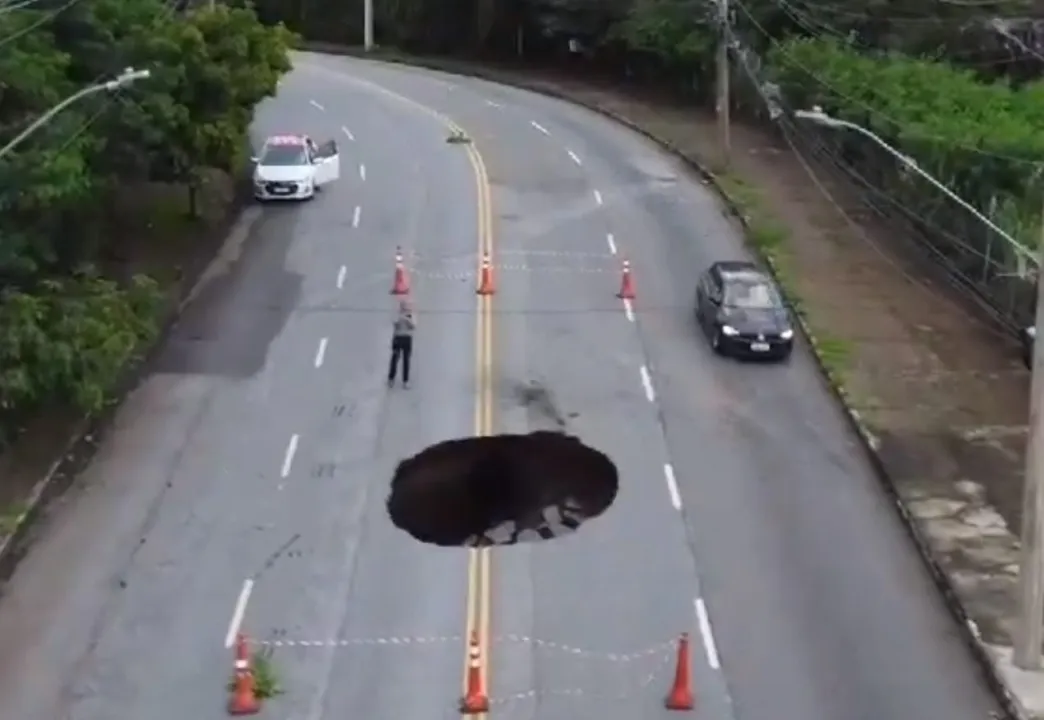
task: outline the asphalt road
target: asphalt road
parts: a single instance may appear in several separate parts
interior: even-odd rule
[[[420,104],[446,114],[470,132],[484,157],[492,187],[498,292],[494,299],[495,420],[501,432],[561,426],[610,454],[622,472],[621,495],[606,515],[554,543],[499,549],[492,554],[491,716],[518,718],[659,718],[670,673],[667,643],[680,632],[692,633],[700,718],[816,720],[903,718],[984,719],[995,708],[925,573],[803,351],[784,367],[744,367],[715,358],[694,329],[690,310],[696,272],[714,259],[745,254],[708,190],[648,143],[575,107],[485,82],[304,54],[276,97],[260,109],[255,133],[303,132],[340,141],[342,177],[311,204],[268,208],[246,234],[229,242],[227,271],[208,286],[167,345],[157,371],[128,402],[81,486],[58,510],[0,599],[2,716],[21,720],[218,717],[224,712],[230,625],[282,644],[275,654],[286,693],[269,704],[266,717],[323,720],[344,717],[449,718],[461,689],[466,575],[465,552],[421,547],[390,527],[382,513],[387,481],[396,460],[438,440],[474,432],[477,203],[474,175],[463,148],[445,143],[446,127]],[[393,301],[387,293],[395,244],[408,249],[419,321],[414,388],[388,390],[382,382]],[[623,255],[632,260],[639,297],[629,310],[615,297]]]

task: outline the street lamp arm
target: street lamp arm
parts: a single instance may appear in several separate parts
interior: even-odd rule
[[[795,111],[795,116],[827,127],[848,129],[859,133],[868,138],[887,151],[906,166],[958,204],[1009,243],[1014,251],[1028,261],[1035,261],[1033,253],[976,208],[962,198],[940,181],[919,166],[915,160],[901,152],[871,130],[856,123],[828,115],[817,107],[811,111],[801,110]]]
[[[0,148],[0,161],[2,159],[34,133],[71,105],[85,97],[101,91],[114,91],[136,80],[148,78],[151,73],[147,70],[136,71],[128,67],[123,73],[111,80],[83,88],[55,105],[44,113],[2,148]]]

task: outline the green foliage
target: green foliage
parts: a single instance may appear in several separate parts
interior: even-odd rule
[[[153,339],[163,292],[152,279],[138,275],[128,282],[110,279],[127,275],[108,262],[126,246],[109,233],[119,191],[138,183],[177,182],[193,191],[203,170],[239,171],[256,103],[274,94],[280,76],[290,69],[288,51],[295,38],[284,27],[262,25],[249,7],[216,6],[174,15],[167,0],[93,0],[73,4],[48,21],[48,12],[31,7],[0,13],[0,104],[0,147],[60,101],[129,67],[148,68],[153,76],[121,91],[117,98],[103,91],[76,100],[0,161],[0,402],[0,450],[14,428],[31,413],[55,403],[72,404],[85,411],[97,411],[125,366]],[[146,234],[137,243],[159,242]]]
[[[632,50],[650,54],[667,66],[676,69],[685,69],[702,74],[709,72],[714,55],[717,31],[713,19],[708,15],[709,4],[693,0],[637,0],[631,8],[625,19],[613,27],[611,38],[621,40]]]
[[[9,417],[59,401],[69,400],[85,411],[96,411],[102,407],[106,393],[123,368],[143,344],[153,339],[160,294],[154,281],[138,276],[125,288],[88,270],[70,278],[42,280],[31,292],[9,289],[0,294],[0,327],[5,328],[0,338],[0,412]]]
[[[1038,167],[1044,160],[1044,135],[1038,118],[1044,117],[1044,83],[1038,82],[1016,89],[1004,81],[984,82],[971,72],[942,63],[895,54],[866,55],[834,40],[791,39],[774,46],[767,57],[773,74],[791,104],[797,107],[821,106],[830,114],[865,126],[910,156],[932,175],[942,179],[963,198],[980,208],[998,207],[1007,227],[1026,245],[1036,244],[1041,183]],[[926,196],[938,200],[938,191],[927,188],[900,173],[895,163],[890,164],[897,169],[882,180],[888,191],[918,211]]]

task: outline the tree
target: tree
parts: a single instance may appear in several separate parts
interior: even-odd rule
[[[0,37],[11,38],[0,47],[0,141],[8,140],[34,119],[71,94],[109,78],[127,66],[148,67],[154,76],[116,94],[99,93],[77,101],[0,162],[0,362],[0,448],[13,437],[14,429],[31,414],[54,403],[72,404],[86,411],[97,410],[122,370],[154,338],[161,295],[155,280],[139,275],[128,278],[103,262],[109,240],[104,209],[116,189],[152,180],[184,182],[193,193],[202,168],[216,168],[237,174],[245,164],[247,132],[257,102],[274,92],[280,75],[289,69],[288,51],[292,38],[284,28],[261,25],[250,8],[203,8],[175,16],[166,0],[93,0],[72,5],[53,17],[31,7],[0,13]],[[146,235],[137,242],[156,242]]]

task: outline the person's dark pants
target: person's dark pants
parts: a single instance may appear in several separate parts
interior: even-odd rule
[[[402,378],[404,383],[408,383],[410,374],[410,365],[412,350],[412,337],[408,336],[395,336],[392,340],[392,344],[388,375],[388,382],[393,382],[397,372],[400,355],[402,360]]]

